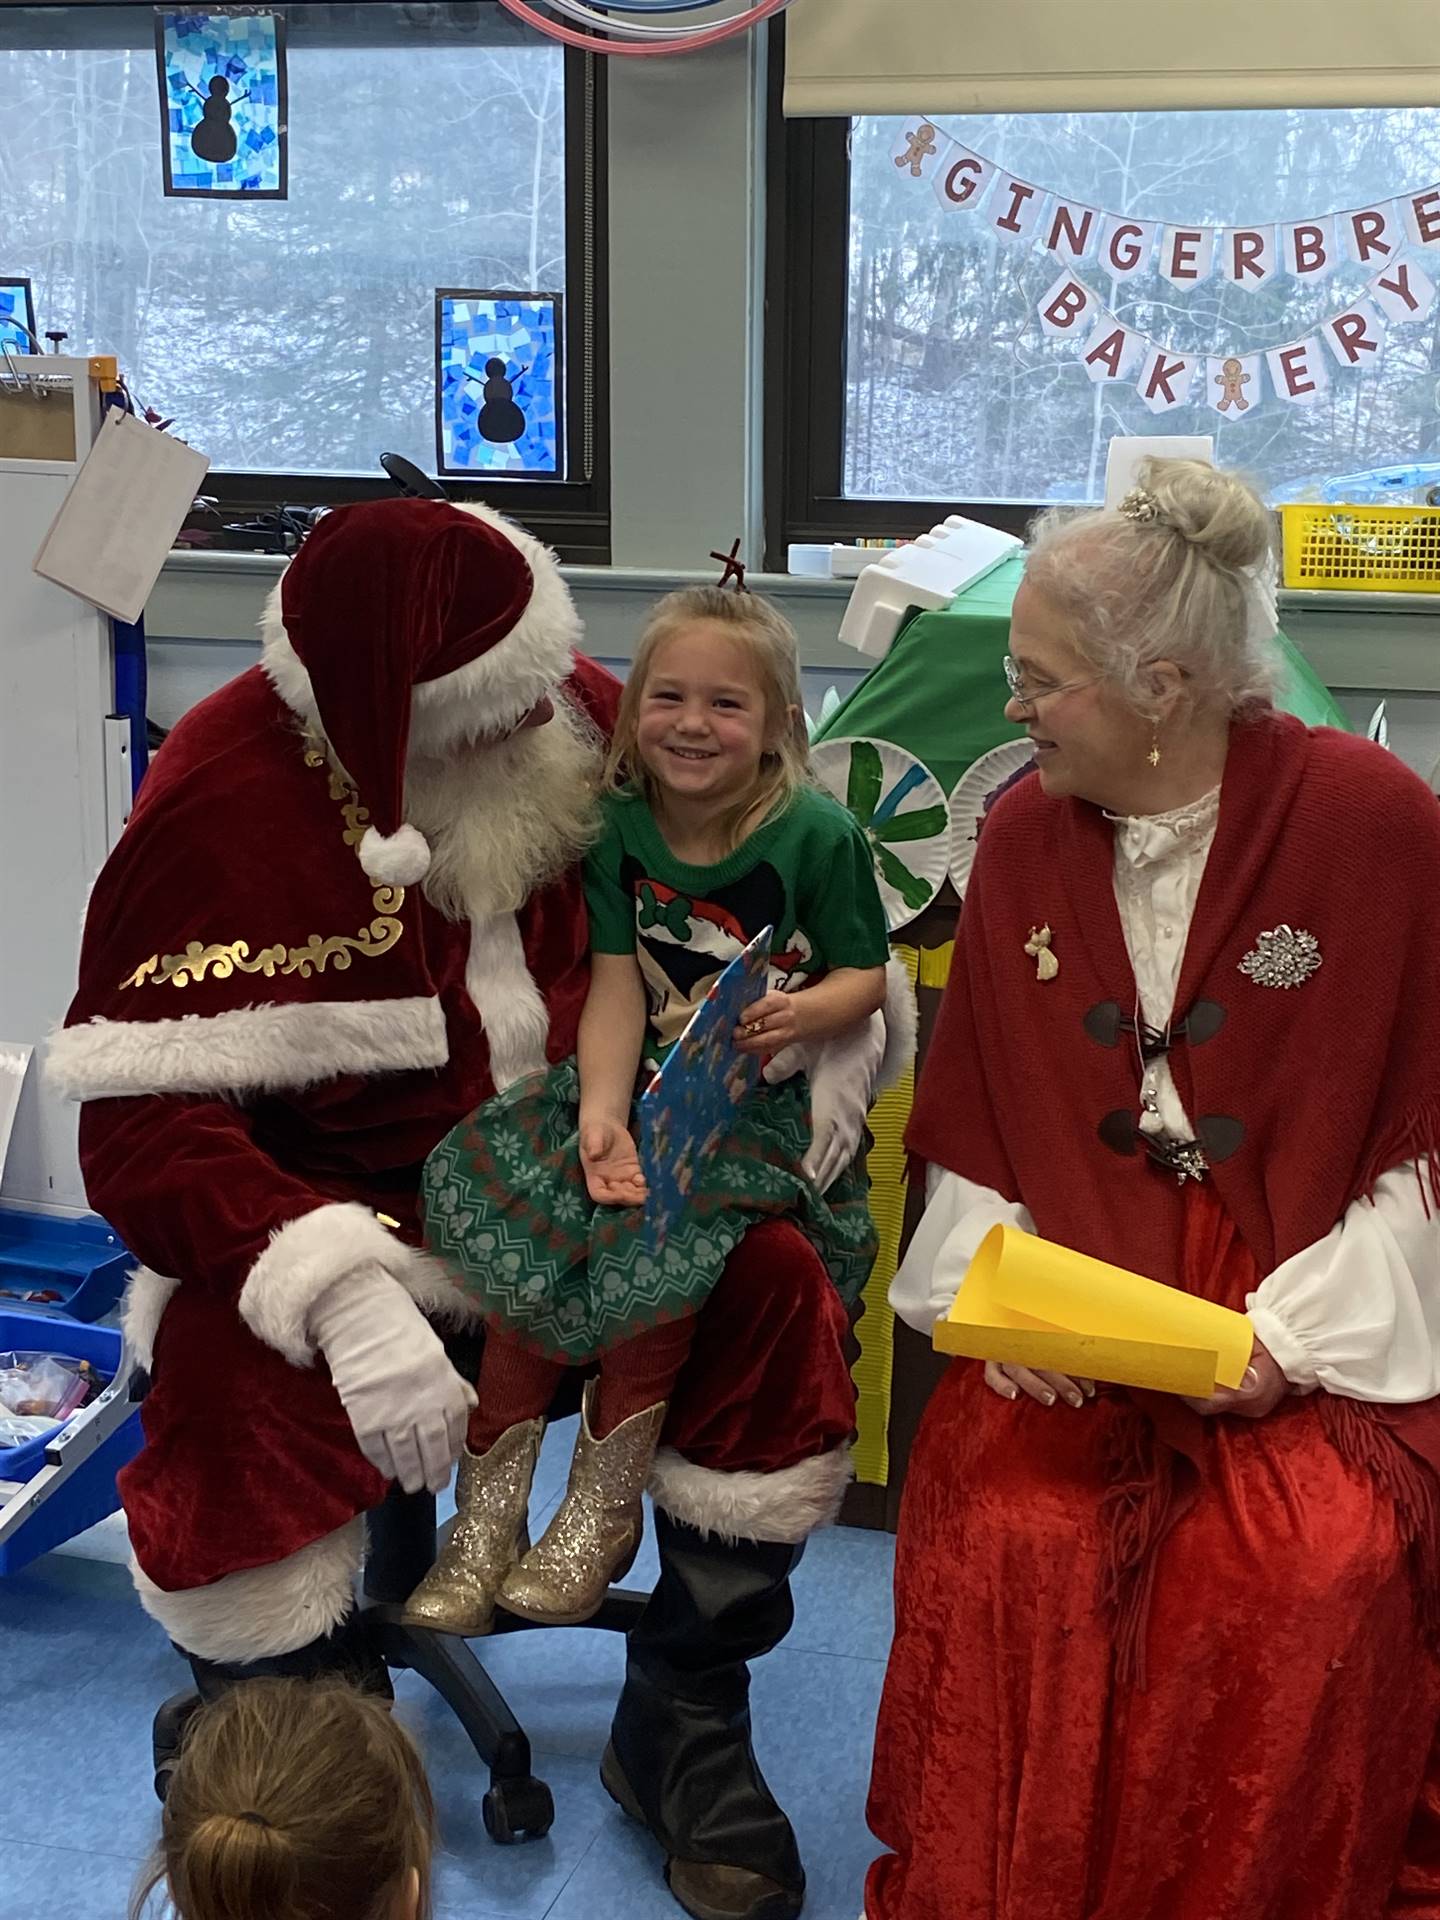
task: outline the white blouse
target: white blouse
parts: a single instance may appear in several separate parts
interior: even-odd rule
[[[1245,1302],[1256,1333],[1292,1383],[1372,1402],[1409,1403],[1440,1394],[1440,1213],[1428,1210],[1416,1167],[1408,1163],[1383,1177],[1371,1201],[1354,1202],[1328,1235],[1275,1268]],[[1190,807],[1159,815],[1115,819],[1115,891],[1145,1025],[1162,1031],[1171,1017],[1188,932],[1218,817],[1219,788]],[[1034,1232],[1029,1211],[947,1170],[931,1168],[927,1208],[891,1288],[891,1304],[902,1319],[926,1335],[951,1304],[979,1242],[998,1223]],[[1165,1057],[1146,1066],[1140,1089],[1140,1129],[1184,1141],[1194,1137]]]

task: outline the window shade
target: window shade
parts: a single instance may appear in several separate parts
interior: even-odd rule
[[[1432,0],[1308,0],[1304,6],[1279,0],[1212,0],[1202,9],[1159,5],[1153,0],[892,0],[798,0],[786,14],[786,114],[835,116],[915,112],[984,113],[1284,107],[1434,106],[1440,103],[1440,10]]]

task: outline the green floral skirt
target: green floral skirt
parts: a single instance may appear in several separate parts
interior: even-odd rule
[[[800,1168],[811,1141],[808,1085],[803,1078],[754,1091],[737,1109],[735,1126],[708,1160],[683,1216],[660,1247],[651,1246],[643,1210],[594,1205],[588,1196],[578,1153],[578,1076],[573,1059],[519,1082],[452,1130],[431,1155],[423,1172],[422,1197],[428,1247],[445,1264],[457,1288],[478,1304],[485,1318],[528,1349],[580,1365],[649,1329],[697,1312],[719,1277],[726,1258],[750,1226],[765,1218],[791,1217],[820,1254],[847,1305],[857,1299],[874,1262],[876,1242],[859,1161],[820,1196]]]

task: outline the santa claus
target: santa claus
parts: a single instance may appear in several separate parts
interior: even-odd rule
[[[390,1487],[442,1487],[459,1451],[473,1397],[434,1330],[464,1303],[419,1248],[414,1197],[423,1160],[457,1119],[520,1077],[573,1053],[588,969],[578,861],[590,838],[595,777],[618,683],[574,650],[580,625],[552,554],[487,509],[398,499],[343,508],[321,521],[285,574],[264,618],[264,661],[191,710],[168,739],[89,904],[76,998],[50,1068],[82,1106],[81,1155],[90,1199],[144,1263],[131,1281],[126,1328],[150,1379],[143,1451],[121,1479],[142,1603],[190,1659],[203,1693],[258,1673],[350,1669],[385,1686],[353,1613],[365,1518]],[[703,1315],[693,1359],[676,1392],[653,1484],[663,1573],[630,1650],[604,1778],[665,1849],[672,1892],[690,1914],[766,1920],[799,1912],[805,1883],[792,1831],[761,1777],[750,1745],[747,1662],[781,1640],[792,1619],[788,1580],[809,1531],[834,1517],[844,1485],[853,1412],[841,1306],[816,1256],[793,1226],[768,1222],[744,1238]],[[881,1034],[809,1064],[815,1112],[814,1170],[821,1181],[856,1150],[880,1065]]]

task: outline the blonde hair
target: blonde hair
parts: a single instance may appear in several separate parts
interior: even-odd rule
[[[755,594],[704,587],[674,591],[658,602],[641,636],[622,694],[606,768],[606,784],[613,789],[636,788],[653,808],[656,800],[655,785],[636,750],[640,704],[657,650],[680,631],[702,621],[720,626],[746,650],[763,700],[767,735],[777,743],[764,752],[755,788],[725,813],[722,824],[731,851],[756,827],[779,810],[811,779],[808,732],[804,715],[796,633],[774,604]]]
[[[1242,477],[1199,461],[1151,457],[1140,464],[1131,511],[1051,509],[1031,527],[1025,579],[1071,621],[1077,651],[1122,690],[1136,710],[1151,718],[1144,669],[1159,659],[1172,660],[1186,672],[1191,701],[1233,711],[1270,706],[1283,673],[1281,657],[1272,640],[1258,636],[1250,623],[1255,573],[1269,568],[1274,554],[1273,518],[1255,490]]]
[[[137,1920],[154,1890],[166,1881],[180,1920],[393,1920],[413,1872],[419,1879],[421,1920],[428,1920],[435,1809],[418,1750],[381,1701],[342,1683],[267,1678],[246,1682],[197,1712],[187,1729],[165,1801],[161,1843],[131,1906],[131,1920]]]

